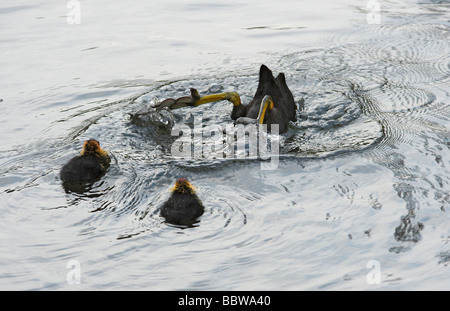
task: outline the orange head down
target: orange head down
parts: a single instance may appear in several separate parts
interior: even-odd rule
[[[175,185],[171,190],[174,192],[185,193],[189,194],[193,194],[195,193],[195,189],[189,181],[183,178],[181,178],[176,181]]]
[[[103,157],[108,156],[108,154],[105,150],[101,149],[98,141],[93,139],[90,139],[85,142],[83,146],[83,150],[81,152],[82,155],[93,155]]]

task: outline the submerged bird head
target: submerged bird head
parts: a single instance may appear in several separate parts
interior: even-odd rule
[[[103,156],[107,156],[108,154],[106,151],[100,148],[100,145],[98,141],[94,139],[90,139],[85,142],[83,146],[83,150],[81,152],[82,155],[93,155],[103,157]]]
[[[175,183],[175,185],[171,190],[174,192],[182,193],[193,194],[195,193],[195,189],[189,181],[183,178],[179,178]]]

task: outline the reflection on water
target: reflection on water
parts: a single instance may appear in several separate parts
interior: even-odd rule
[[[6,108],[3,125],[7,129],[0,153],[1,239],[2,289],[72,289],[66,281],[67,261],[79,260],[82,271],[80,289],[185,289],[212,290],[275,289],[448,289],[449,237],[448,212],[450,208],[449,175],[450,141],[448,126],[450,115],[450,36],[447,4],[435,0],[406,4],[403,0],[384,2],[380,25],[366,23],[367,7],[354,0],[340,6],[324,0],[321,10],[288,0],[274,7],[269,4],[236,3],[218,7],[210,4],[159,4],[152,7],[152,20],[146,17],[143,3],[132,7],[120,19],[115,11],[124,9],[120,3],[84,4],[80,28],[57,28],[59,9],[48,5],[5,7],[0,10],[3,17],[23,20],[16,28],[1,28],[0,39],[18,54],[2,53],[16,62],[5,64],[1,80],[10,81],[1,101]],[[189,87],[195,87],[202,94],[237,91],[246,104],[257,90],[259,64],[265,63],[275,72],[284,72],[298,106],[297,121],[290,124],[287,132],[279,137],[280,159],[276,170],[261,170],[261,160],[248,158],[217,158],[179,159],[172,156],[171,148],[177,137],[170,134],[174,125],[181,124],[194,128],[196,120],[202,119],[202,128],[231,125],[231,104],[223,102],[170,111],[153,112],[149,107],[155,101],[189,95]],[[87,139],[97,138],[111,155],[111,165],[105,175],[84,191],[65,193],[58,176],[60,167],[79,152],[80,144]],[[194,226],[187,228],[167,224],[159,212],[171,194],[170,189],[178,178],[187,178],[195,187],[205,209]],[[375,260],[381,265],[381,285],[371,285],[366,281],[367,263]],[[48,42],[29,62],[30,45],[40,46]],[[207,30],[193,12],[204,15],[211,28]],[[93,13],[103,8],[108,21]],[[27,25],[39,25],[39,30],[25,30]],[[107,24],[113,31],[98,31]],[[56,35],[66,33],[66,40]],[[30,38],[27,44],[20,35]],[[223,24],[210,22],[224,19]]]

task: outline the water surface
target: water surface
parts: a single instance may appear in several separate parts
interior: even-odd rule
[[[369,1],[320,1],[313,5],[306,1],[190,3],[175,1],[155,2],[81,1],[81,24],[67,24],[67,4],[41,0],[31,4],[22,0],[0,6],[1,117],[2,130],[0,149],[1,288],[18,290],[127,289],[169,290],[448,290],[450,249],[449,124],[450,114],[450,6],[444,1],[381,1],[380,24],[368,23]],[[129,115],[146,108],[155,100],[186,95],[193,86],[203,94],[219,91],[239,91],[244,102],[249,102],[256,89],[258,69],[263,62],[276,73],[283,71],[299,107],[296,121],[280,138],[280,160],[277,170],[261,170],[261,162],[253,159],[176,159],[170,152],[175,138],[170,135],[172,124],[193,124],[200,117],[204,127],[230,124],[231,105],[224,102],[133,120]],[[65,193],[58,176],[61,166],[78,153],[84,140],[95,137],[112,156],[112,164],[105,177],[83,193]],[[158,209],[168,197],[175,179],[186,176],[196,187],[206,210],[194,228],[180,228],[163,222]],[[80,284],[71,284],[66,280],[72,259],[81,264]],[[380,285],[367,280],[375,260],[379,265]]]

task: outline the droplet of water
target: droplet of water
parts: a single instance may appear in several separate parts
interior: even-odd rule
[[[217,93],[222,92],[223,88],[224,87],[216,83],[214,83],[210,85],[208,90],[210,94],[211,93]]]

